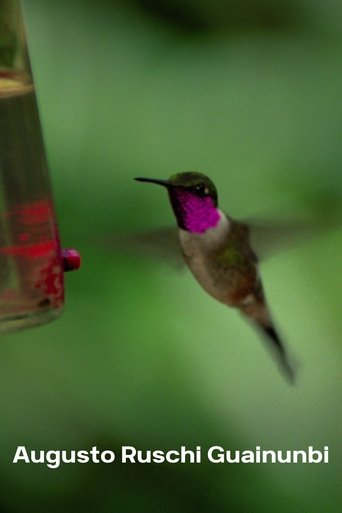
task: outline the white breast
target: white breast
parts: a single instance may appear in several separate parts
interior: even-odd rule
[[[220,245],[230,229],[230,222],[226,215],[222,211],[218,210],[220,218],[216,227],[210,228],[201,234],[193,233],[179,228],[179,236],[182,249],[184,256],[189,257],[195,257],[207,252]]]
[[[220,246],[225,239],[230,229],[230,220],[219,210],[220,220],[216,227],[209,229],[202,234],[193,233],[180,229],[179,234],[182,251],[185,260],[189,268],[196,279],[205,290],[216,299],[223,302],[227,303],[226,292],[227,288],[223,282],[219,287],[217,278],[208,258],[208,253],[212,251],[216,247]]]

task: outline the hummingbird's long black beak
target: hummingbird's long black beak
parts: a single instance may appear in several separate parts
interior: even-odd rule
[[[139,177],[135,178],[136,181],[144,182],[153,183],[167,187],[169,187],[171,184],[169,180],[154,179]]]

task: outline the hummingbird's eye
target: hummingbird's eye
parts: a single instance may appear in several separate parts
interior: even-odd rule
[[[206,186],[202,183],[201,183],[194,186],[194,191],[195,189],[196,194],[203,196],[205,196],[209,192]]]

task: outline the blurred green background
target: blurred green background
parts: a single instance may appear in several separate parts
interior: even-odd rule
[[[342,4],[336,0],[200,0],[60,1],[26,0],[24,4],[32,60],[63,246],[77,247],[83,255],[83,269],[66,277],[67,299],[64,315],[57,321],[41,328],[2,337],[0,348],[0,393],[1,415],[0,460],[0,506],[3,513],[32,512],[209,512],[337,512],[341,510],[342,433],[341,396],[341,233],[336,230],[293,251],[283,252],[262,266],[265,287],[278,324],[299,367],[298,386],[288,387],[254,331],[235,313],[206,296],[187,271],[175,273],[164,264],[104,251],[91,242],[100,236],[119,231],[135,232],[174,223],[165,192],[132,182],[135,175],[165,178],[177,171],[194,169],[208,174],[218,186],[221,207],[235,217],[245,217],[256,212],[298,209],[310,191],[341,190],[342,76]],[[11,464],[18,444],[32,449],[118,449],[124,444],[145,448],[207,447],[218,444],[228,449],[253,449],[257,444],[272,450],[330,446],[329,465],[119,465],[65,465],[54,471],[42,465]]]

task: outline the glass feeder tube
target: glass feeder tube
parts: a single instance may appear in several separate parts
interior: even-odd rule
[[[67,268],[70,255],[67,251],[61,252],[41,129],[34,86],[29,59],[20,2],[16,0],[0,0],[0,333],[24,328],[44,323],[54,319],[60,314],[64,301],[63,267]],[[71,257],[75,259],[77,255],[71,252]]]

